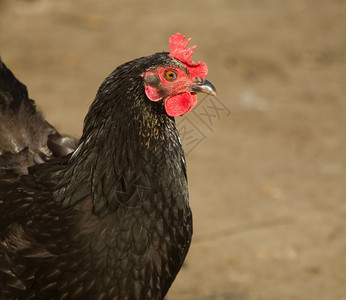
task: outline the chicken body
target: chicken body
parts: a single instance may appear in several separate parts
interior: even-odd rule
[[[149,101],[142,74],[164,67],[186,69],[183,63],[164,52],[123,64],[107,77],[101,86],[85,119],[83,133],[76,150],[67,155],[70,143],[65,142],[52,126],[44,121],[40,146],[31,141],[26,148],[16,150],[1,144],[2,157],[0,168],[0,299],[163,299],[181,267],[190,245],[192,233],[192,218],[189,206],[185,160],[174,119],[166,113],[165,101]],[[2,72],[5,81],[13,81],[13,85],[1,95],[7,95],[23,85]],[[2,119],[17,112],[2,101]],[[34,104],[24,94],[16,105],[21,109]],[[33,109],[23,109],[24,120],[38,113]],[[149,82],[154,87],[165,93],[163,84]],[[9,103],[19,98],[14,94]],[[2,71],[7,70],[2,64]]]

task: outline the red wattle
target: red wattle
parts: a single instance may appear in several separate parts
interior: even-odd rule
[[[195,94],[191,94],[187,92],[168,97],[165,101],[165,108],[168,115],[171,116],[175,117],[183,115],[192,109],[197,103],[197,95]]]

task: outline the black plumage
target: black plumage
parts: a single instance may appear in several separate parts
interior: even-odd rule
[[[185,160],[174,118],[167,115],[163,101],[150,101],[146,96],[143,83],[143,72],[161,67],[178,67],[184,70],[184,64],[163,52],[128,62],[118,67],[103,82],[85,119],[83,133],[79,142],[67,136],[61,136],[37,111],[33,101],[29,99],[25,86],[16,79],[2,62],[0,69],[0,127],[0,243],[0,299],[163,299],[182,265],[190,244],[192,232],[192,218],[189,206]]]

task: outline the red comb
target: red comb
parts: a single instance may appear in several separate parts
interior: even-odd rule
[[[193,46],[188,48],[187,47],[191,39],[185,40],[185,36],[179,33],[176,33],[169,38],[170,50],[169,56],[174,58],[180,61],[185,64],[192,76],[197,77],[201,77],[203,80],[206,76],[208,71],[207,67],[205,63],[200,61],[196,63],[192,61],[193,52],[197,46]]]

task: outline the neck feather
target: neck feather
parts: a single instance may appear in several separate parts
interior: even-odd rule
[[[98,215],[102,215],[113,212],[121,205],[129,207],[137,207],[143,203],[143,198],[164,189],[166,181],[184,190],[187,198],[186,173],[184,155],[174,119],[165,114],[162,103],[154,103],[146,98],[141,82],[141,78],[126,79],[132,83],[125,92],[119,87],[124,86],[121,80],[115,84],[111,82],[112,73],[100,88],[85,120],[83,133],[79,146],[70,159],[64,176],[60,181],[57,195],[64,205],[69,205],[86,198],[90,197],[93,203],[93,212]],[[179,206],[186,205],[187,199],[182,199]]]

